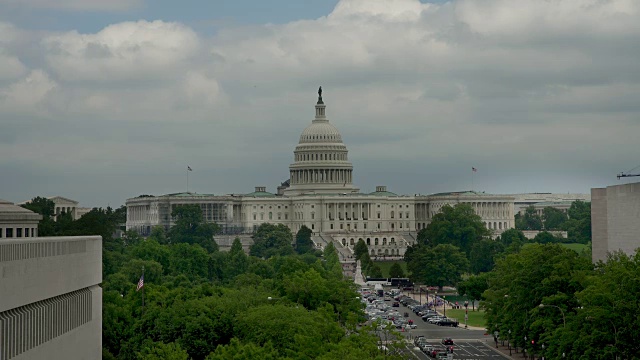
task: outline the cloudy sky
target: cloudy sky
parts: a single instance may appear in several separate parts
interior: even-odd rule
[[[300,132],[312,121],[317,88],[322,85],[329,119],[341,131],[354,166],[354,182],[369,192],[377,185],[387,185],[390,191],[407,194],[462,190],[472,188],[471,167],[479,168],[473,179],[474,189],[494,193],[537,192],[589,192],[589,188],[622,183],[614,175],[640,164],[640,0],[462,0],[440,1],[398,0],[245,0],[223,1],[195,0],[0,0],[0,198],[18,202],[40,195],[60,195],[80,201],[81,206],[120,206],[129,197],[185,191],[187,165],[195,170],[189,174],[189,191],[218,194],[251,192],[254,186],[266,186],[271,191],[286,178]]]

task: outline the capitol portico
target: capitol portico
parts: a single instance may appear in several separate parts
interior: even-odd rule
[[[219,225],[225,234],[251,234],[261,223],[284,224],[296,233],[304,224],[313,231],[313,241],[320,247],[332,241],[343,255],[348,255],[360,238],[367,244],[372,255],[402,256],[407,247],[415,243],[417,231],[426,227],[443,206],[464,203],[470,204],[482,218],[486,226],[496,234],[514,226],[514,197],[507,195],[492,195],[471,191],[444,193],[429,195],[400,195],[387,190],[386,186],[377,186],[375,192],[363,193],[353,183],[353,166],[349,159],[349,153],[340,133],[326,116],[326,109],[320,88],[315,109],[315,116],[311,123],[304,129],[294,150],[293,162],[289,167],[289,178],[278,187],[275,193],[268,192],[265,186],[257,186],[252,193],[218,195],[210,194],[180,193],[157,196],[144,196],[127,199],[127,230],[135,230],[142,234],[149,234],[152,227],[161,225],[167,229],[174,224],[170,214],[177,205],[196,204],[200,206],[205,220]]]

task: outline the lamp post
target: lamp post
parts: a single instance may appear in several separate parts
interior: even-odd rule
[[[527,341],[527,337],[525,334],[524,339],[523,351],[523,355],[526,359],[526,354],[527,352],[526,347]]]
[[[542,360],[544,360],[544,353],[545,345],[543,344],[541,345],[542,353]]]
[[[563,326],[566,327],[566,321],[564,311],[563,309],[555,305],[549,305],[541,303],[539,306],[539,308],[550,307],[554,307],[560,310],[563,318]]]
[[[465,298],[464,307],[465,305],[465,329],[469,328],[468,327],[467,325],[468,317],[468,305],[469,303],[467,298],[467,294],[464,294]]]
[[[443,316],[446,317],[446,299],[445,301],[446,296],[443,295],[442,297],[443,301],[443,314],[444,312]]]
[[[510,341],[511,331],[509,328],[508,332],[509,336],[508,334],[508,343],[510,356],[512,355]]]

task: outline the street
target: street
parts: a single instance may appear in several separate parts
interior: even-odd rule
[[[455,341],[454,346],[453,360],[497,360],[508,359],[508,358],[490,348],[485,342],[479,341]],[[417,359],[432,359],[417,348],[414,347],[412,343],[408,343],[407,348]],[[436,345],[440,345],[440,341],[428,341]]]

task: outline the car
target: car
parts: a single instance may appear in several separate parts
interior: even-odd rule
[[[398,301],[396,301],[392,303],[392,307],[399,307],[400,305]]]
[[[440,321],[436,322],[437,325],[442,326],[458,327],[459,326],[459,322],[455,319],[441,319]]]
[[[438,352],[436,356],[436,359],[448,359],[448,354],[445,352]]]
[[[443,338],[441,342],[442,344],[447,345],[454,345],[454,340],[453,342],[452,338],[448,337],[449,338]]]
[[[425,354],[429,354],[434,348],[433,345],[425,344],[422,347],[421,345],[421,349]]]

